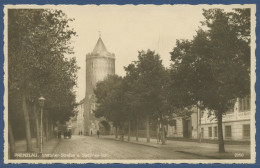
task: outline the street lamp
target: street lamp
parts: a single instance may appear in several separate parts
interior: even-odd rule
[[[43,130],[42,126],[43,124],[42,123],[43,109],[45,99],[42,95],[38,100],[39,100],[39,105],[41,109],[41,124],[40,122],[41,126],[40,124],[41,133],[40,146],[40,152],[42,155],[42,146],[43,138],[42,133],[43,135]]]

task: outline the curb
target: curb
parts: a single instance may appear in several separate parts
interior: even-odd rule
[[[240,159],[250,159],[250,157],[251,156],[242,158],[240,157],[241,158],[237,157],[237,158],[226,156],[226,158],[219,156],[215,156],[203,154],[201,154],[185,151],[175,151],[181,153],[194,155],[204,157],[206,157],[210,159],[223,159],[221,160],[230,159],[235,159],[233,160]]]
[[[62,139],[55,139],[55,141],[56,141],[54,146],[51,151],[51,153],[53,153],[55,149],[56,149],[61,140]],[[52,159],[52,157],[48,157],[47,159]]]
[[[150,147],[157,148],[161,148],[159,147],[147,144],[140,143],[131,141],[121,141],[120,139],[108,138],[104,137],[103,139],[105,139],[117,141],[128,143],[139,145]]]
[[[211,159],[220,159],[220,158],[213,156],[204,155],[190,152],[184,151],[174,151],[177,152],[187,154],[189,154],[197,156],[205,157]]]

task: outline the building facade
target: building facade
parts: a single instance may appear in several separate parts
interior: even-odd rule
[[[251,102],[249,97],[245,97],[247,98],[239,99],[239,98],[234,101],[234,107],[229,110],[223,117],[223,122],[222,126],[223,130],[223,134],[224,140],[231,140],[246,141],[250,141],[250,123],[251,110],[250,106]],[[201,116],[200,127],[201,138],[204,139],[218,139],[218,128],[217,121],[214,117],[214,116],[209,113],[213,113],[212,112],[207,111],[203,112],[202,112]]]
[[[96,134],[98,130],[102,132],[102,134],[108,134],[110,131],[111,127],[109,123],[103,118],[96,118],[93,112],[96,108],[97,105],[94,93],[94,90],[96,86],[97,82],[104,80],[108,75],[114,75],[115,73],[115,55],[112,53],[108,52],[100,36],[92,52],[87,54],[86,57],[86,89],[84,103],[84,134],[87,135],[92,135]]]
[[[83,135],[84,131],[84,100],[85,99],[81,100],[77,107],[77,111],[78,111],[77,115],[72,119],[72,134],[76,135],[80,135],[82,133]]]
[[[192,111],[191,115],[186,117],[174,117],[174,124],[172,125],[168,125],[168,129],[167,134],[168,137],[185,138],[196,139],[198,138],[198,132],[199,128],[198,120],[199,122],[198,115],[198,111],[195,107]]]
[[[209,139],[211,140],[218,139],[218,124],[213,112],[207,110],[203,111],[194,108],[192,114],[187,117],[175,117],[174,119],[175,121],[173,126],[168,125],[168,137],[175,137],[195,139]],[[224,116],[223,114],[223,125],[222,123],[224,141],[225,140],[246,141],[250,141],[250,123],[251,110],[250,106],[251,102],[249,97],[241,99],[237,98],[237,99],[233,101],[234,104]]]

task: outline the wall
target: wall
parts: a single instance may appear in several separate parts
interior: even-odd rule
[[[183,122],[181,117],[177,117],[176,119],[175,117],[176,122],[176,126],[172,126],[168,125],[168,129],[167,134],[168,137],[183,137]]]
[[[191,118],[192,130],[192,137],[190,138],[194,139],[197,139],[198,137],[198,117],[197,112],[195,112],[191,114]]]
[[[250,116],[251,112],[250,108],[249,108],[245,110],[241,110],[239,106],[240,106],[239,99],[236,99],[234,104],[234,108],[230,109],[231,110],[224,115],[223,116],[223,127],[222,125],[223,131],[223,135],[225,140],[232,140],[247,141],[251,139],[248,137],[244,137],[243,133],[244,135],[243,125],[250,125]],[[200,128],[204,128],[204,139],[217,139],[217,136],[215,136],[214,131],[214,127],[218,126],[217,125],[217,121],[213,115],[214,113],[207,110],[205,110],[201,118],[201,123]],[[231,137],[226,137],[226,131],[225,126],[231,126]],[[209,127],[212,127],[212,137],[209,137]],[[212,114],[208,117],[209,112],[210,113]]]

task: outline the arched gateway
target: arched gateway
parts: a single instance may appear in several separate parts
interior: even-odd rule
[[[106,121],[105,118],[96,118],[94,115],[93,110],[95,110],[97,105],[96,100],[94,94],[94,90],[96,86],[97,82],[104,80],[107,75],[111,75],[115,74],[115,55],[112,53],[108,52],[100,36],[92,52],[87,54],[86,57],[86,90],[84,102],[84,130],[85,130],[84,134],[87,135],[94,135],[98,132],[96,131],[99,130],[101,134],[111,134],[112,132],[112,124]]]

